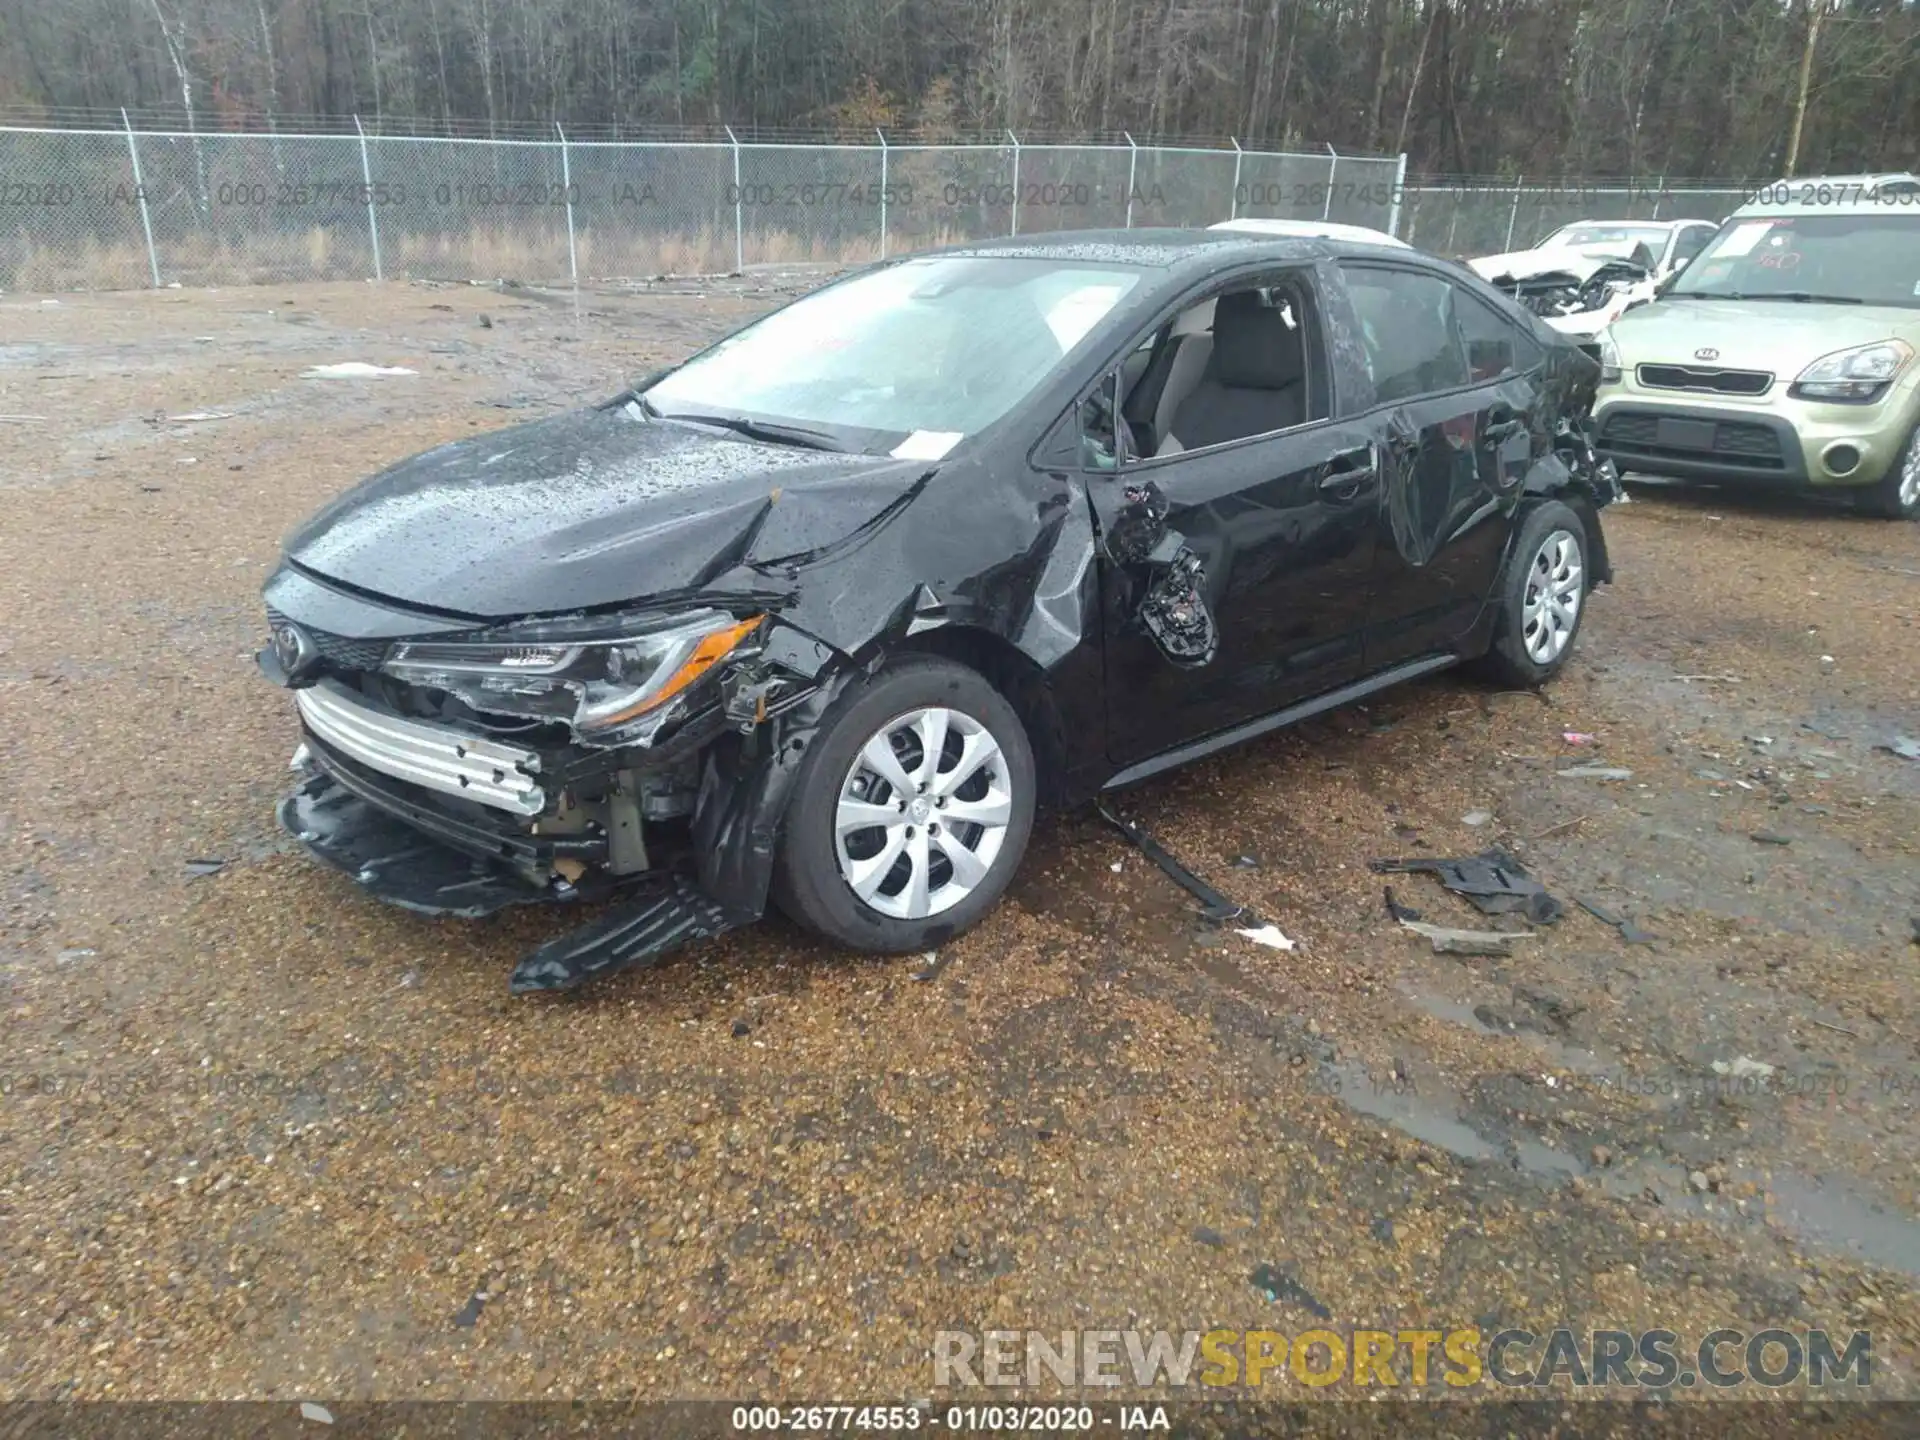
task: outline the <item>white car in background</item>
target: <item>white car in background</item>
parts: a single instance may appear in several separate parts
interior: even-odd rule
[[[1652,299],[1661,284],[1697,256],[1720,227],[1711,221],[1682,220],[1674,221],[1582,221],[1561,227],[1531,249],[1472,259],[1466,263],[1484,279],[1508,292],[1553,327],[1581,343],[1595,346],[1598,334],[1633,305]]]

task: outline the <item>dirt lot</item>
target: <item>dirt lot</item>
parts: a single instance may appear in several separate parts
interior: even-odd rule
[[[717,290],[689,282],[585,300],[461,286],[357,284],[0,300],[0,1044],[0,1392],[10,1397],[928,1396],[931,1335],[940,1328],[1245,1327],[1366,1326],[1871,1327],[1877,1389],[1913,1393],[1920,1356],[1920,948],[1920,764],[1878,747],[1920,727],[1920,530],[1804,506],[1645,490],[1607,516],[1619,583],[1596,597],[1574,666],[1547,696],[1491,692],[1450,676],[1305,726],[1126,795],[1122,808],[1223,889],[1271,914],[1302,948],[1283,955],[1198,923],[1188,898],[1095,817],[1043,822],[1013,896],[925,983],[915,962],[849,958],[776,921],[566,999],[510,1000],[506,974],[555,917],[436,923],[382,907],[288,848],[270,818],[296,734],[290,705],[254,673],[259,587],[286,528],[367,471],[428,445],[599,395],[759,309],[800,278],[773,274]],[[1507,960],[1440,955],[1387,919],[1372,857],[1512,847],[1570,908]],[[1427,877],[1399,876],[1395,894],[1444,924],[1481,920]],[[302,380],[312,363],[407,365],[413,378]],[[1591,898],[1657,937],[1631,946],[1571,897]],[[1557,778],[1570,760],[1630,768],[1627,781]],[[1248,1281],[1260,1264],[1292,1278],[1277,1300]]]

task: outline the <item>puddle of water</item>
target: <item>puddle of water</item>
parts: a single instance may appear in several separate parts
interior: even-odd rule
[[[1403,982],[1398,987],[1401,995],[1425,1013],[1483,1034],[1517,1038],[1550,1059],[1562,1070],[1580,1074],[1597,1074],[1609,1069],[1609,1063],[1588,1049],[1569,1045],[1533,1031],[1500,1029],[1483,1021],[1469,1004],[1442,996]]]
[[[1514,1143],[1520,1167],[1532,1174],[1564,1178],[1585,1175],[1588,1167],[1578,1159],[1532,1139],[1518,1139]]]
[[[1763,1181],[1777,1201],[1770,1214],[1792,1232],[1805,1240],[1909,1275],[1920,1276],[1920,1223],[1842,1185],[1824,1184],[1790,1172],[1773,1171]]]
[[[1466,1159],[1491,1159],[1499,1155],[1499,1148],[1454,1114],[1422,1097],[1413,1088],[1384,1083],[1359,1065],[1346,1064],[1325,1067],[1325,1072],[1335,1083],[1329,1086],[1347,1106],[1357,1112],[1388,1123],[1412,1137]]]

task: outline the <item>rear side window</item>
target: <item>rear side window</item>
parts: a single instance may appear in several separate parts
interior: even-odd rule
[[[1477,383],[1532,369],[1544,355],[1540,346],[1504,318],[1490,305],[1472,293],[1456,288],[1454,296],[1455,313],[1465,350],[1470,379]]]
[[[1465,353],[1455,330],[1455,286],[1438,276],[1407,270],[1349,267],[1343,272],[1362,331],[1362,344],[1379,402],[1390,402],[1464,386],[1470,381]]]

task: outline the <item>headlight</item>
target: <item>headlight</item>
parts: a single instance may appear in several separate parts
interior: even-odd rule
[[[1914,355],[1912,347],[1896,338],[1825,355],[1804,369],[1796,379],[1789,393],[1798,398],[1863,403],[1876,401]]]
[[[1601,383],[1616,383],[1622,378],[1622,371],[1620,353],[1609,328],[1601,332],[1598,338],[1599,357],[1602,370]]]
[[[552,624],[513,627],[492,642],[407,642],[396,647],[382,671],[414,685],[448,691],[476,710],[530,718],[567,721],[582,742],[601,746],[629,743],[674,699],[714,669],[759,627],[763,616],[740,620],[722,612],[703,611],[651,629],[635,622],[609,623],[572,635]]]

